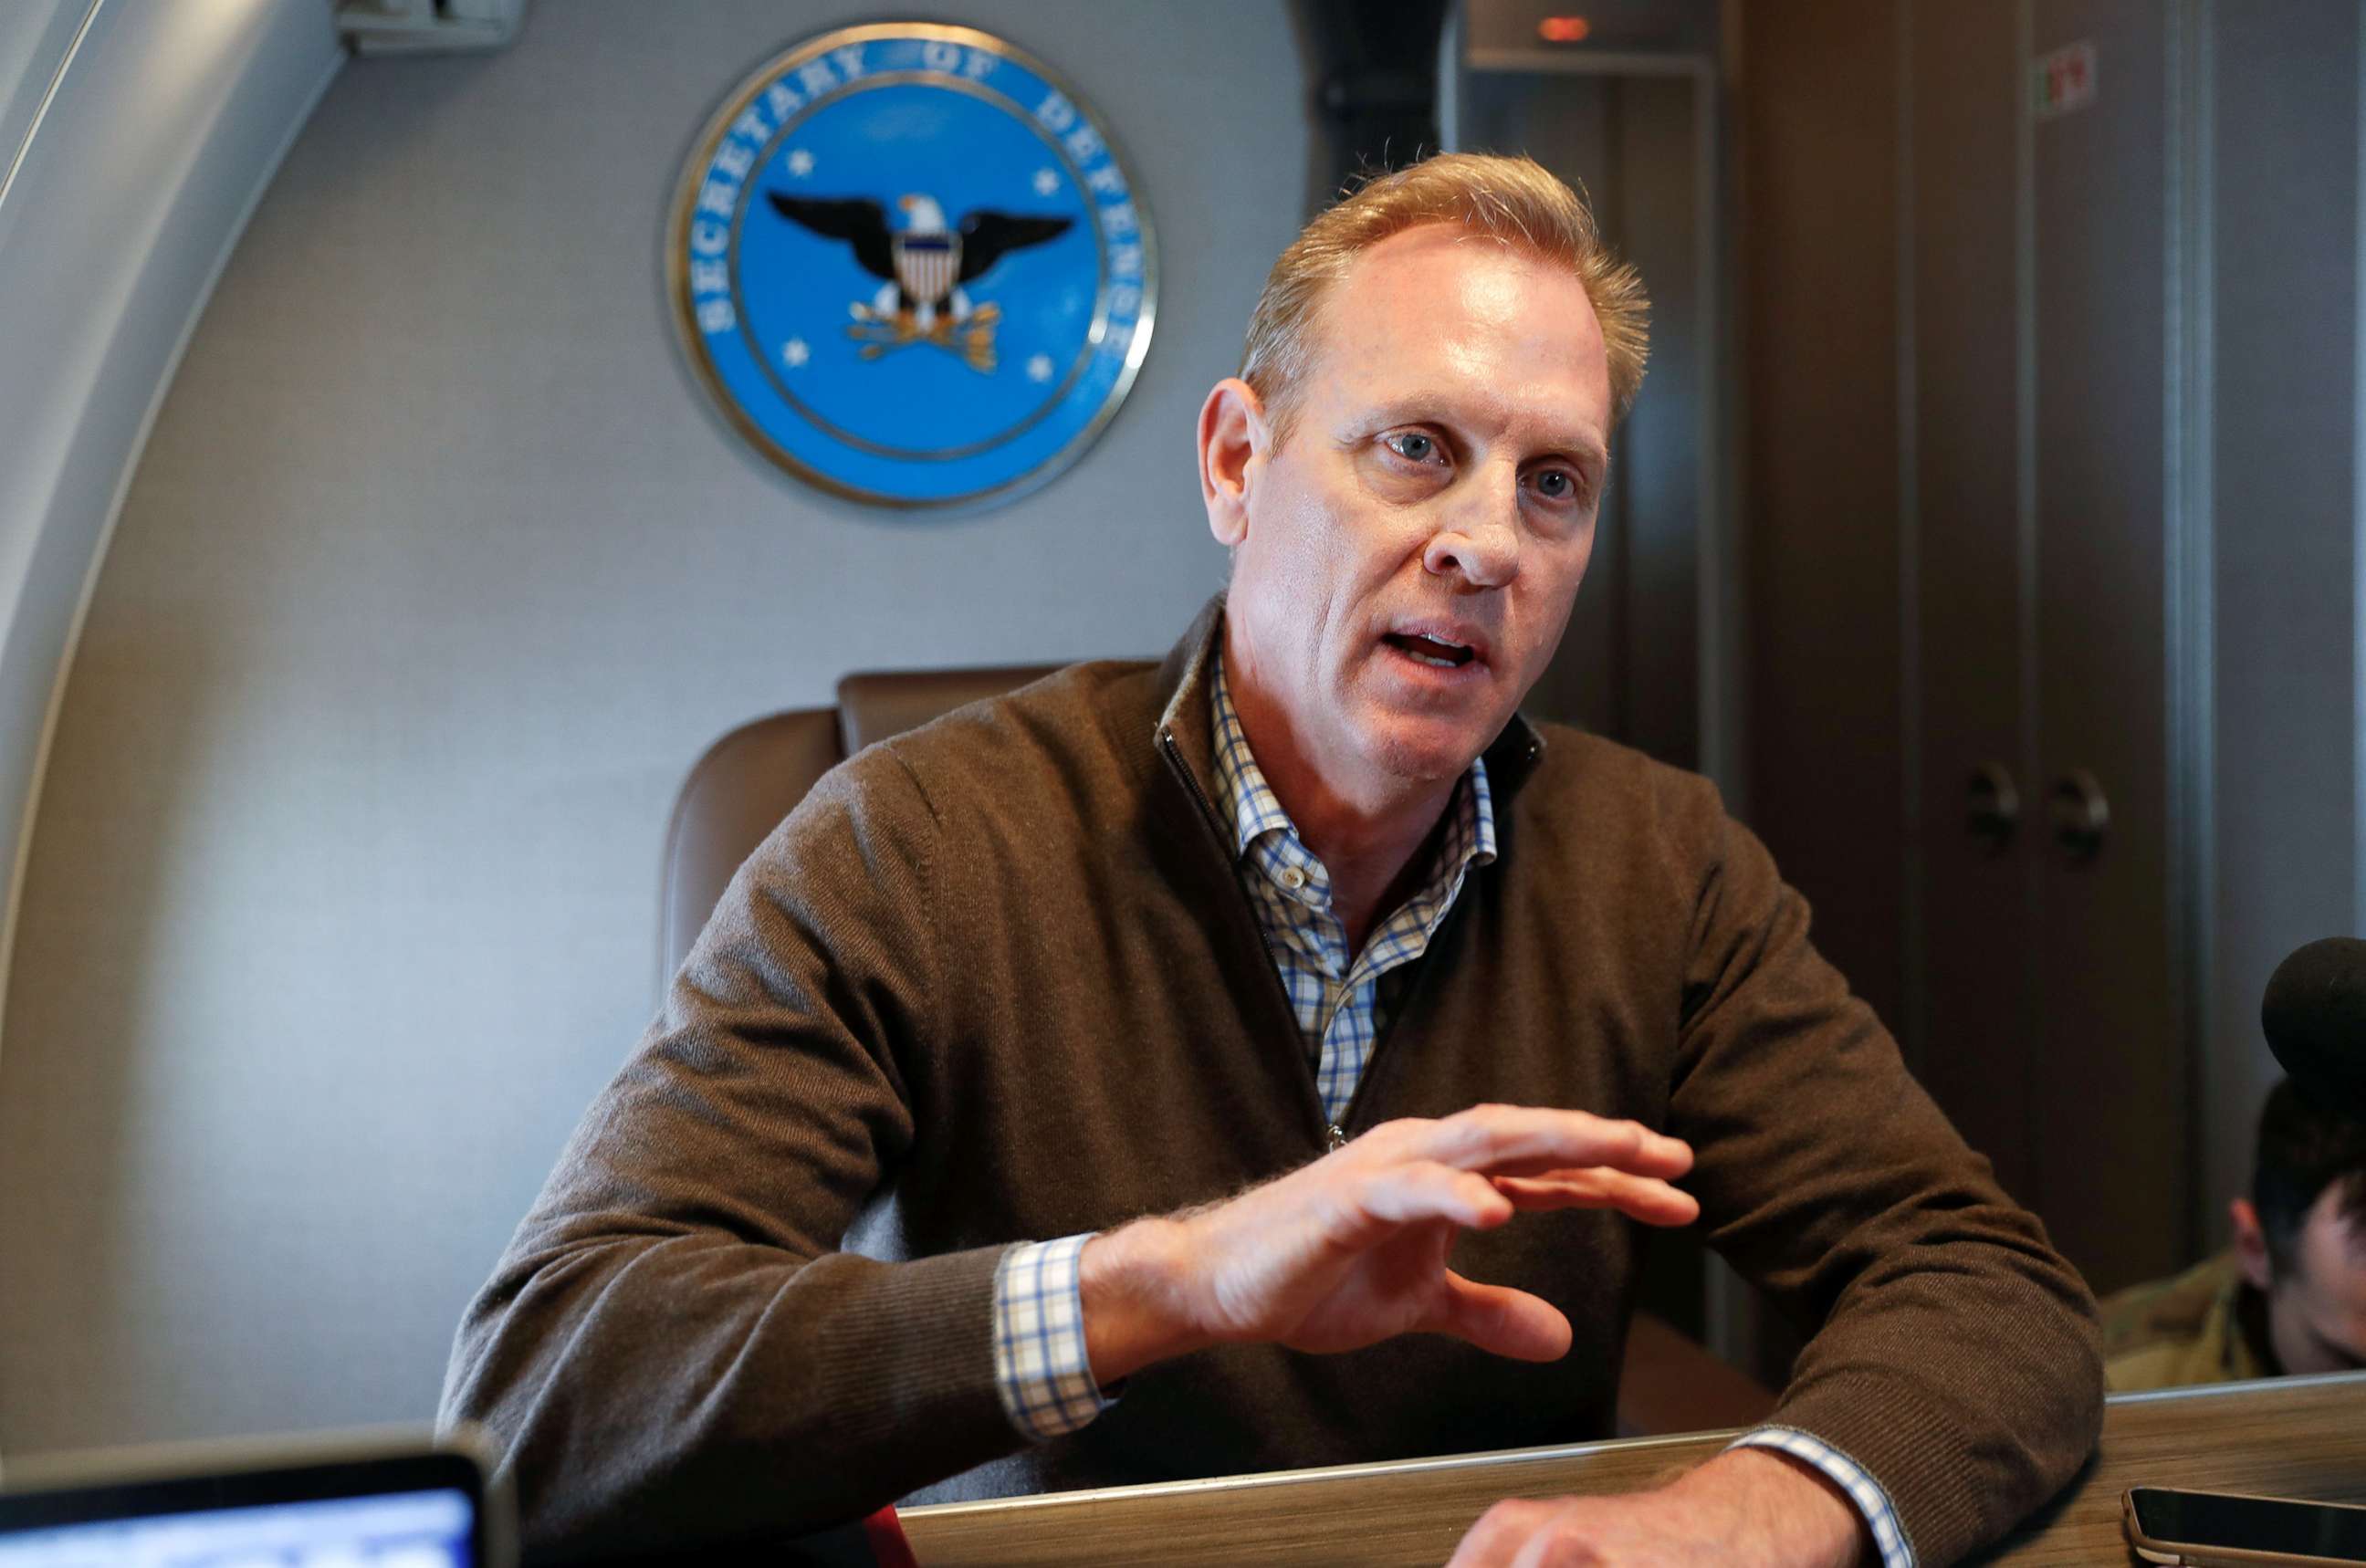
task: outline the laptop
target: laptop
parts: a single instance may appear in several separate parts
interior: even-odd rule
[[[441,1434],[407,1430],[314,1438],[193,1444],[12,1461],[0,1471],[0,1568],[513,1568],[515,1557],[509,1500],[492,1480],[487,1446],[466,1429]]]

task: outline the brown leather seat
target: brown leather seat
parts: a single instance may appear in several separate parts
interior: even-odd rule
[[[919,726],[973,702],[1016,689],[1060,667],[1041,665],[851,674],[839,682],[836,708],[790,710],[741,725],[713,744],[693,767],[678,796],[668,829],[662,871],[659,987],[678,969],[739,864],[831,767],[873,742]]]
[[[851,674],[839,682],[837,708],[784,711],[738,727],[713,744],[693,766],[679,795],[668,829],[662,879],[659,987],[679,967],[739,864],[828,770],[862,747],[1050,673],[1055,666],[1018,666],[945,671]],[[1772,1392],[1648,1313],[1637,1314],[1626,1347],[1617,1411],[1619,1435],[1635,1436],[1745,1427],[1763,1418],[1775,1404]]]

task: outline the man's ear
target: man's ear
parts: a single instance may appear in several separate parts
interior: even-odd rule
[[[1254,460],[1267,453],[1269,437],[1263,407],[1255,390],[1236,377],[1217,382],[1203,403],[1198,424],[1199,470],[1210,528],[1216,540],[1229,548],[1237,547],[1245,539],[1248,524],[1246,503],[1254,472]]]
[[[2251,1201],[2236,1197],[2228,1206],[2234,1227],[2234,1243],[2238,1263],[2245,1277],[2255,1288],[2264,1292],[2270,1289],[2272,1281],[2271,1262],[2263,1229]]]

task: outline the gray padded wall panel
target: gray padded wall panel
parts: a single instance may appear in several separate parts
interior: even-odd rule
[[[2259,1000],[2273,966],[2300,942],[2352,931],[2355,673],[2353,491],[2358,247],[2360,13],[2342,0],[2223,0],[2215,8],[2215,412],[2217,942],[2209,1020],[2204,1223],[2212,1243],[2227,1235],[2225,1201],[2248,1188],[2258,1108],[2279,1074],[2259,1033]]]
[[[1190,435],[1202,394],[1231,369],[1262,273],[1302,216],[1306,90],[1284,0],[1110,7],[1083,0],[974,0],[935,13],[1003,34],[1062,72],[1116,127],[1159,224],[1162,285],[1156,338],[1131,401],[1076,468],[1014,507],[952,523],[886,519],[822,501],[765,468],[708,414],[678,363],[659,291],[658,232],[679,158],[719,96],[779,45],[877,8],[777,0],[567,0],[535,6],[516,46],[493,57],[355,61],[324,98],[221,279],[139,469],[68,685],[32,852],[0,1084],[0,1449],[53,1446],[422,1416],[432,1409],[452,1327],[588,1101],[644,1027],[666,810],[691,761],[730,726],[783,707],[823,705],[849,669],[1046,661],[1141,649],[1180,629],[1222,572],[1196,500]]]

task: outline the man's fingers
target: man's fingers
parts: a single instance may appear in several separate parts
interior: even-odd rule
[[[1367,1216],[1393,1225],[1444,1220],[1467,1227],[1491,1227],[1511,1217],[1515,1203],[1484,1177],[1435,1162],[1415,1161],[1387,1167],[1369,1177],[1359,1205]]]
[[[1615,1209],[1642,1223],[1666,1226],[1688,1225],[1699,1217],[1699,1204],[1694,1197],[1657,1179],[1638,1177],[1620,1171],[1597,1168],[1586,1170],[1560,1170],[1535,1177],[1494,1176],[1492,1184],[1521,1212],[1549,1212],[1564,1209]]]
[[[1646,1177],[1678,1178],[1692,1168],[1692,1150],[1683,1142],[1627,1121],[1609,1121],[1583,1111],[1481,1104],[1421,1127],[1408,1138],[1404,1153],[1475,1171],[1607,1166]]]
[[[1558,1359],[1569,1351],[1572,1331],[1568,1320],[1558,1309],[1533,1294],[1504,1287],[1478,1283],[1448,1269],[1439,1305],[1431,1318],[1421,1326],[1426,1331],[1453,1335],[1493,1354],[1522,1360],[1545,1361]]]

